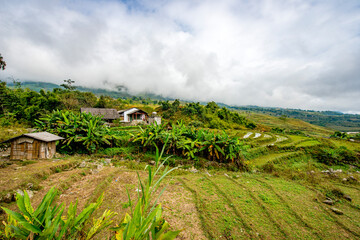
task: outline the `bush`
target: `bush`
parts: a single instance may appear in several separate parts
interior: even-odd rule
[[[336,131],[335,130],[334,135],[333,133],[330,137],[343,139],[347,139],[350,137],[346,134],[348,133]]]
[[[191,121],[188,125],[191,127],[191,126],[196,128],[201,127],[203,127],[204,123],[203,125],[203,122],[196,120]]]
[[[255,124],[251,122],[250,122],[245,125],[245,126],[250,129],[255,129],[256,128],[256,124]]]
[[[327,165],[341,165],[350,164],[359,167],[360,165],[360,159],[359,155],[343,146],[342,146],[338,148],[333,148],[321,146],[321,147],[315,146],[317,147],[306,149],[307,153],[308,153],[314,158],[321,163],[323,163]]]
[[[209,128],[216,129],[226,129],[227,127],[223,121],[215,119],[214,119],[212,120],[211,120],[209,124]]]

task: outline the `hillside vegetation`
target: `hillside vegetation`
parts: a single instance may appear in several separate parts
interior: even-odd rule
[[[330,111],[319,111],[295,109],[276,108],[270,107],[246,106],[231,106],[218,103],[219,106],[234,110],[240,111],[246,114],[250,112],[254,114],[256,113],[265,116],[284,117],[295,119],[299,119],[312,124],[340,131],[360,131],[360,114],[345,114],[340,112]],[[98,96],[106,96],[114,98],[127,99],[134,101],[138,101],[141,103],[146,103],[169,100],[173,100],[175,99],[167,98],[154,94],[146,93],[135,96],[129,93],[125,86],[117,86],[115,91],[112,91],[104,89],[96,89],[77,86],[77,90],[84,92],[90,92]],[[61,87],[59,85],[45,82],[38,82],[26,81],[21,83],[21,87],[25,89],[28,88],[34,91],[38,92],[42,89],[46,91],[52,91]],[[16,83],[9,82],[7,86],[16,87]],[[201,103],[202,105],[206,105],[206,103]]]
[[[360,131],[360,114],[345,114],[340,112],[330,111],[319,111],[307,110],[293,109],[275,108],[267,107],[269,108],[253,106],[242,107],[236,106],[230,108],[242,111],[247,111],[259,113],[279,117],[283,116],[298,119],[317,125],[333,129],[340,131],[349,131],[347,132],[355,131]]]
[[[336,158],[340,153],[333,155],[339,162],[327,163],[316,157],[323,145],[328,144],[329,149],[341,149],[334,146],[349,147],[348,142],[334,139],[330,141],[304,136],[282,136],[272,133],[256,135],[257,131],[249,132],[240,130],[235,133],[250,145],[245,157],[248,170],[244,172],[229,168],[226,163],[207,161],[201,157],[197,160],[173,156],[167,164],[180,167],[165,179],[167,187],[159,202],[164,206],[164,217],[174,229],[182,229],[178,239],[294,239],[302,238],[315,239],[359,239],[360,215],[360,192],[358,167],[351,167],[352,164],[359,164],[358,159],[351,164],[341,163],[341,158]],[[151,165],[154,158],[150,149],[144,152],[131,144],[116,148],[107,148],[94,155],[76,155],[71,157],[63,155],[52,161],[3,161],[3,167],[0,171],[2,199],[6,199],[6,195],[18,189],[27,189],[33,193],[32,202],[36,206],[51,187],[55,187],[60,190],[57,202],[63,202],[67,205],[79,198],[79,211],[104,193],[104,202],[95,213],[94,217],[99,217],[105,209],[109,209],[118,213],[113,219],[114,225],[119,223],[129,211],[127,189],[131,198],[135,200],[138,187],[136,171],[143,178],[147,173],[143,171],[147,163]],[[13,210],[17,209],[16,204],[3,202],[1,205]],[[112,235],[106,231],[99,234],[96,239],[102,239]],[[322,202],[330,198],[334,205],[328,205]]]
[[[0,222],[4,222],[0,228],[0,237],[11,239],[11,235],[37,239],[43,236],[56,236],[63,239],[112,239],[145,239],[139,236],[146,230],[151,239],[191,239],[360,239],[360,144],[355,137],[287,117],[277,117],[264,114],[230,110],[213,102],[205,104],[145,99],[118,99],[75,90],[68,85],[64,89],[56,88],[51,91],[37,92],[19,87],[10,88],[0,81],[1,104],[0,115],[0,140],[5,140],[31,130],[47,131],[66,138],[57,144],[58,153],[53,160],[9,160],[4,151],[0,160]],[[122,126],[119,122],[110,128],[100,117],[79,112],[79,107],[110,107],[118,109],[138,107],[148,112],[156,111],[162,117],[163,125]],[[80,219],[82,227],[76,228],[72,225]],[[53,202],[47,205],[50,210],[46,214],[44,202]],[[166,161],[161,165],[161,157]],[[58,208],[51,209],[55,203]]]

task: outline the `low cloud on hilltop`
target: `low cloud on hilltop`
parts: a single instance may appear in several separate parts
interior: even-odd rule
[[[213,100],[229,104],[271,106],[321,110],[334,110],[360,112],[360,6],[358,0],[340,1],[285,1],[279,0],[261,1],[214,0],[194,1],[175,0],[171,1],[158,0],[130,1],[45,1],[36,0],[24,1],[2,1],[0,11],[0,52],[7,63],[6,71],[1,72],[0,79],[9,76],[23,80],[49,81],[60,84],[63,79],[72,78],[78,85],[111,89],[118,85],[125,85],[133,93],[148,91],[175,98],[204,101]]]

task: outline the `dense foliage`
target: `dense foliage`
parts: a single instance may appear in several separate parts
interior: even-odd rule
[[[307,154],[308,153],[315,159],[319,162],[328,165],[352,165],[358,167],[360,167],[360,154],[350,150],[343,146],[339,147],[323,146],[317,146],[315,147],[306,149]]]
[[[109,129],[101,118],[100,116],[94,116],[89,113],[75,113],[67,111],[61,111],[57,110],[36,121],[36,128],[41,131],[46,131],[55,134],[64,138],[60,143],[60,150],[67,153],[84,152],[92,153],[103,147],[110,146],[112,141],[117,137],[109,134]]]
[[[169,142],[166,146],[166,153],[185,157],[191,159],[198,159],[198,156],[212,161],[216,161],[224,163],[233,163],[240,169],[247,169],[246,165],[244,161],[243,153],[246,151],[246,147],[240,139],[235,137],[231,137],[224,132],[222,133],[215,133],[209,130],[197,129],[193,127],[188,127],[182,122],[178,122],[178,124],[173,124],[169,127],[163,124],[161,125],[152,125],[142,130],[136,135],[134,137],[133,141],[142,144],[140,145],[144,150],[153,150],[154,146],[162,147],[167,140]]]
[[[170,120],[177,119],[181,116],[185,116],[193,120],[188,123],[197,127],[208,127],[214,129],[244,128],[252,129],[256,128],[256,124],[252,122],[245,117],[236,112],[231,111],[226,107],[221,108],[213,101],[208,103],[204,106],[199,103],[187,103],[182,107],[179,100],[175,100],[174,102],[164,101],[159,102],[161,109],[163,117]]]
[[[2,55],[0,53],[0,70],[5,70],[6,66],[6,63],[3,59]]]
[[[11,87],[7,86],[7,83],[0,81],[0,126],[9,126],[18,121],[32,126],[36,119],[50,113],[54,110],[66,110],[79,112],[81,107],[99,107],[114,108],[121,109],[130,101],[121,99],[114,99],[110,97],[102,96],[98,99],[92,92],[82,92],[77,90],[67,82],[67,83],[62,86],[66,89],[55,88],[51,91],[46,91],[42,89],[37,92],[23,87],[21,83],[14,81]]]
[[[60,98],[55,93],[51,92],[46,92],[42,91],[38,92],[27,90],[22,89],[19,86],[13,89],[8,88],[5,82],[0,82],[0,117],[5,117],[1,120],[2,125],[9,125],[16,120],[21,120],[29,122],[34,120],[40,117],[42,113],[51,111],[52,109],[56,109],[60,104]]]

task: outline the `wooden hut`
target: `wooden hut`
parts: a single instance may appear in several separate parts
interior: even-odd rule
[[[56,141],[64,139],[64,138],[58,136],[47,132],[40,132],[38,133],[29,133],[18,136],[5,141],[4,142],[11,143],[10,155],[10,159],[51,159],[56,152]]]

